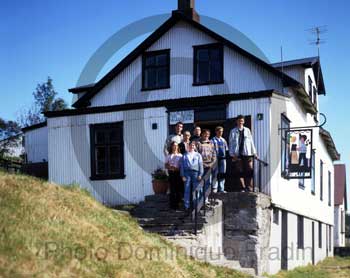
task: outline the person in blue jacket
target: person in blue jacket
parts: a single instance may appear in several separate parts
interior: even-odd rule
[[[190,207],[191,186],[192,184],[192,189],[194,189],[202,179],[204,172],[202,155],[195,151],[196,149],[196,141],[191,141],[188,147],[188,151],[184,154],[181,160],[180,167],[180,174],[184,182],[184,188],[185,186],[184,195],[184,206],[187,211]]]

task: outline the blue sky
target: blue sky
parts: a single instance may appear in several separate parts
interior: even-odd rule
[[[95,1],[89,0],[44,0],[21,1],[17,0],[2,0],[0,12],[0,77],[1,87],[0,118],[15,119],[18,112],[23,107],[29,106],[32,101],[32,93],[38,82],[43,82],[49,74],[60,96],[70,102],[72,98],[67,89],[76,85],[79,76],[84,66],[93,53],[114,33],[126,25],[147,16],[167,13],[176,8],[177,0],[132,0],[126,1],[104,0]],[[196,0],[198,13],[222,20],[231,25],[249,37],[265,54],[271,62],[280,61],[280,46],[283,45],[284,59],[291,59],[317,55],[316,48],[307,42],[313,37],[304,30],[319,25],[327,25],[329,31],[324,36],[327,42],[321,49],[321,59],[327,92],[327,96],[321,96],[321,111],[327,115],[328,121],[326,128],[331,131],[338,148],[342,155],[342,161],[349,165],[350,146],[348,142],[350,135],[346,112],[348,108],[347,84],[349,76],[350,60],[347,53],[350,48],[350,18],[348,14],[350,3],[345,0],[332,1],[320,0],[291,0],[287,1],[267,0],[248,0],[242,1],[222,0],[212,1]],[[132,48],[133,43],[113,57],[100,73],[99,78],[105,73],[124,55]]]

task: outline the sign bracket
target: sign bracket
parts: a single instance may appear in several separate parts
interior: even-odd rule
[[[291,127],[285,128],[279,127],[278,130],[291,130],[298,129],[296,130],[304,129],[317,128],[321,128],[327,123],[327,119],[325,115],[326,114],[320,113],[320,116],[321,114],[323,118],[323,122],[320,125],[310,126],[295,127]]]

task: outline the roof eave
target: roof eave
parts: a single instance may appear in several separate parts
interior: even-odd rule
[[[96,84],[94,83],[90,84],[81,86],[68,89],[68,93],[69,92],[73,94],[77,94],[81,93],[86,92],[90,89]]]
[[[302,85],[294,88],[297,93],[297,98],[299,99],[303,106],[306,112],[312,114],[312,115],[316,115],[317,113],[317,109],[310,99],[310,98],[305,89]]]
[[[340,153],[337,151],[336,146],[331,135],[328,131],[321,127],[319,132],[320,132],[321,137],[322,137],[326,144],[327,150],[331,157],[333,161],[339,161],[341,157]]]
[[[25,127],[21,129],[24,134],[25,132],[41,128],[47,126],[47,121],[45,121],[43,122],[29,126]]]

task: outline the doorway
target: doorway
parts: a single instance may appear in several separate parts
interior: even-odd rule
[[[217,126],[224,126],[225,121],[208,121],[204,122],[197,122],[193,125],[195,126],[199,126],[203,132],[204,129],[206,129],[210,130],[210,139],[211,139],[216,136],[215,130]],[[227,138],[224,136],[223,136],[227,142],[228,142],[228,138]]]
[[[190,131],[193,135],[193,130],[196,125],[200,126],[202,130],[205,129],[209,129],[211,133],[210,139],[215,136],[215,128],[218,126],[223,126],[224,130],[223,136],[229,145],[229,138],[230,132],[236,125],[236,118],[226,118],[226,113],[227,109],[226,105],[223,104],[213,105],[202,107],[191,107],[186,109],[192,109],[194,116],[194,121],[191,123],[185,123],[182,131]],[[238,192],[242,190],[239,174],[235,172],[234,166],[232,160],[229,155],[226,160],[227,165],[226,167],[225,190],[229,192]],[[245,126],[249,128],[253,134],[252,125],[252,119],[251,115],[245,115]],[[169,124],[168,134],[173,134],[175,129],[175,124]],[[168,110],[170,113],[174,111],[179,111],[180,109],[169,108]]]

